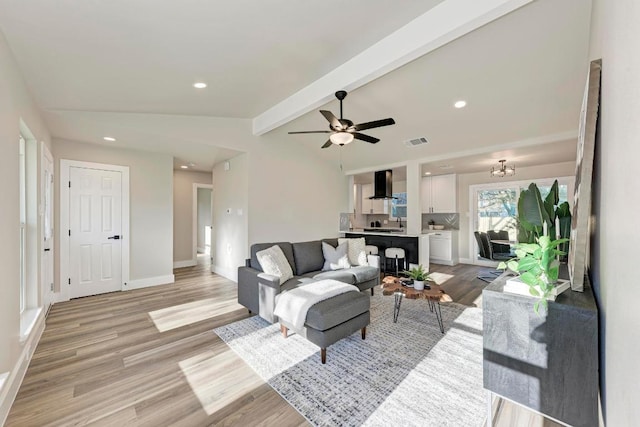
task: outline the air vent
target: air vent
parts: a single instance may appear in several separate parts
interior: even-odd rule
[[[409,147],[414,147],[420,145],[427,144],[428,142],[426,138],[424,137],[419,137],[421,138],[417,138],[405,141],[405,144]]]

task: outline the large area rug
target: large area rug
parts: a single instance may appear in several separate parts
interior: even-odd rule
[[[256,316],[215,329],[216,333],[271,386],[312,424],[319,426],[479,426],[484,423],[485,395],[482,386],[482,314],[480,308],[470,308],[454,303],[441,304],[445,333],[441,334],[434,314],[429,312],[427,302],[423,300],[403,300],[399,320],[395,325],[392,320],[393,296],[381,296],[379,290],[371,300],[371,323],[368,327],[366,340],[362,340],[359,332],[327,348],[327,365],[321,365],[318,347],[296,334],[284,340],[277,324],[273,325]]]

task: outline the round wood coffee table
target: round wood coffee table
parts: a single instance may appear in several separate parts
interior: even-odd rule
[[[403,298],[412,299],[427,299],[430,311],[435,313],[441,332],[444,333],[444,329],[443,324],[440,306],[440,302],[452,302],[451,297],[444,292],[440,286],[432,282],[425,282],[425,290],[416,290],[411,287],[403,285],[398,278],[392,276],[388,276],[384,278],[381,286],[383,295],[388,296],[392,295],[395,297],[393,317],[395,324],[397,321],[401,306],[401,302]],[[426,289],[427,285],[431,289]]]

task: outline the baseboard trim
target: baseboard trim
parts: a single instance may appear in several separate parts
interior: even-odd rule
[[[445,260],[435,259],[430,259],[430,264],[437,264],[442,265],[453,266],[457,264],[457,262]]]
[[[176,261],[172,264],[174,269],[179,268],[190,267],[195,266],[197,265],[197,261],[192,259],[190,260]]]
[[[475,260],[468,258],[460,258],[459,261],[460,263],[465,264],[469,264],[473,265],[475,261]]]
[[[206,250],[206,248],[204,247],[197,247],[196,250],[199,254],[200,253],[204,254]]]
[[[212,264],[212,272],[213,272],[230,280],[236,283],[237,283],[237,269],[231,269]]]
[[[29,336],[22,347],[22,351],[13,369],[6,378],[0,391],[0,425],[4,425],[8,416],[12,405],[16,397],[25,375],[31,359],[45,327],[45,321],[44,310],[41,310]]]
[[[160,276],[134,280],[129,281],[126,287],[126,290],[138,289],[155,286],[166,284],[174,283],[175,279],[173,274],[170,275]]]

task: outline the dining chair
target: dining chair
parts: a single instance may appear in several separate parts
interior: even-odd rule
[[[490,240],[504,240],[509,241],[509,234],[507,230],[500,230],[498,231],[494,230],[490,230],[486,232]],[[511,246],[498,243],[491,243],[493,253],[511,253]]]
[[[481,258],[492,262],[491,256],[490,258],[488,239],[483,238],[483,234],[485,238],[486,237],[486,233],[478,231],[474,231],[474,235],[477,243],[479,256]],[[492,272],[486,271],[482,271],[478,274],[477,278],[485,282],[489,283],[493,281],[497,276]]]
[[[483,241],[485,249],[488,253],[490,259],[494,261],[506,261],[515,257],[511,254],[510,251],[506,253],[497,253],[493,251],[493,247],[490,241],[489,237],[487,233],[480,233],[480,237]]]

